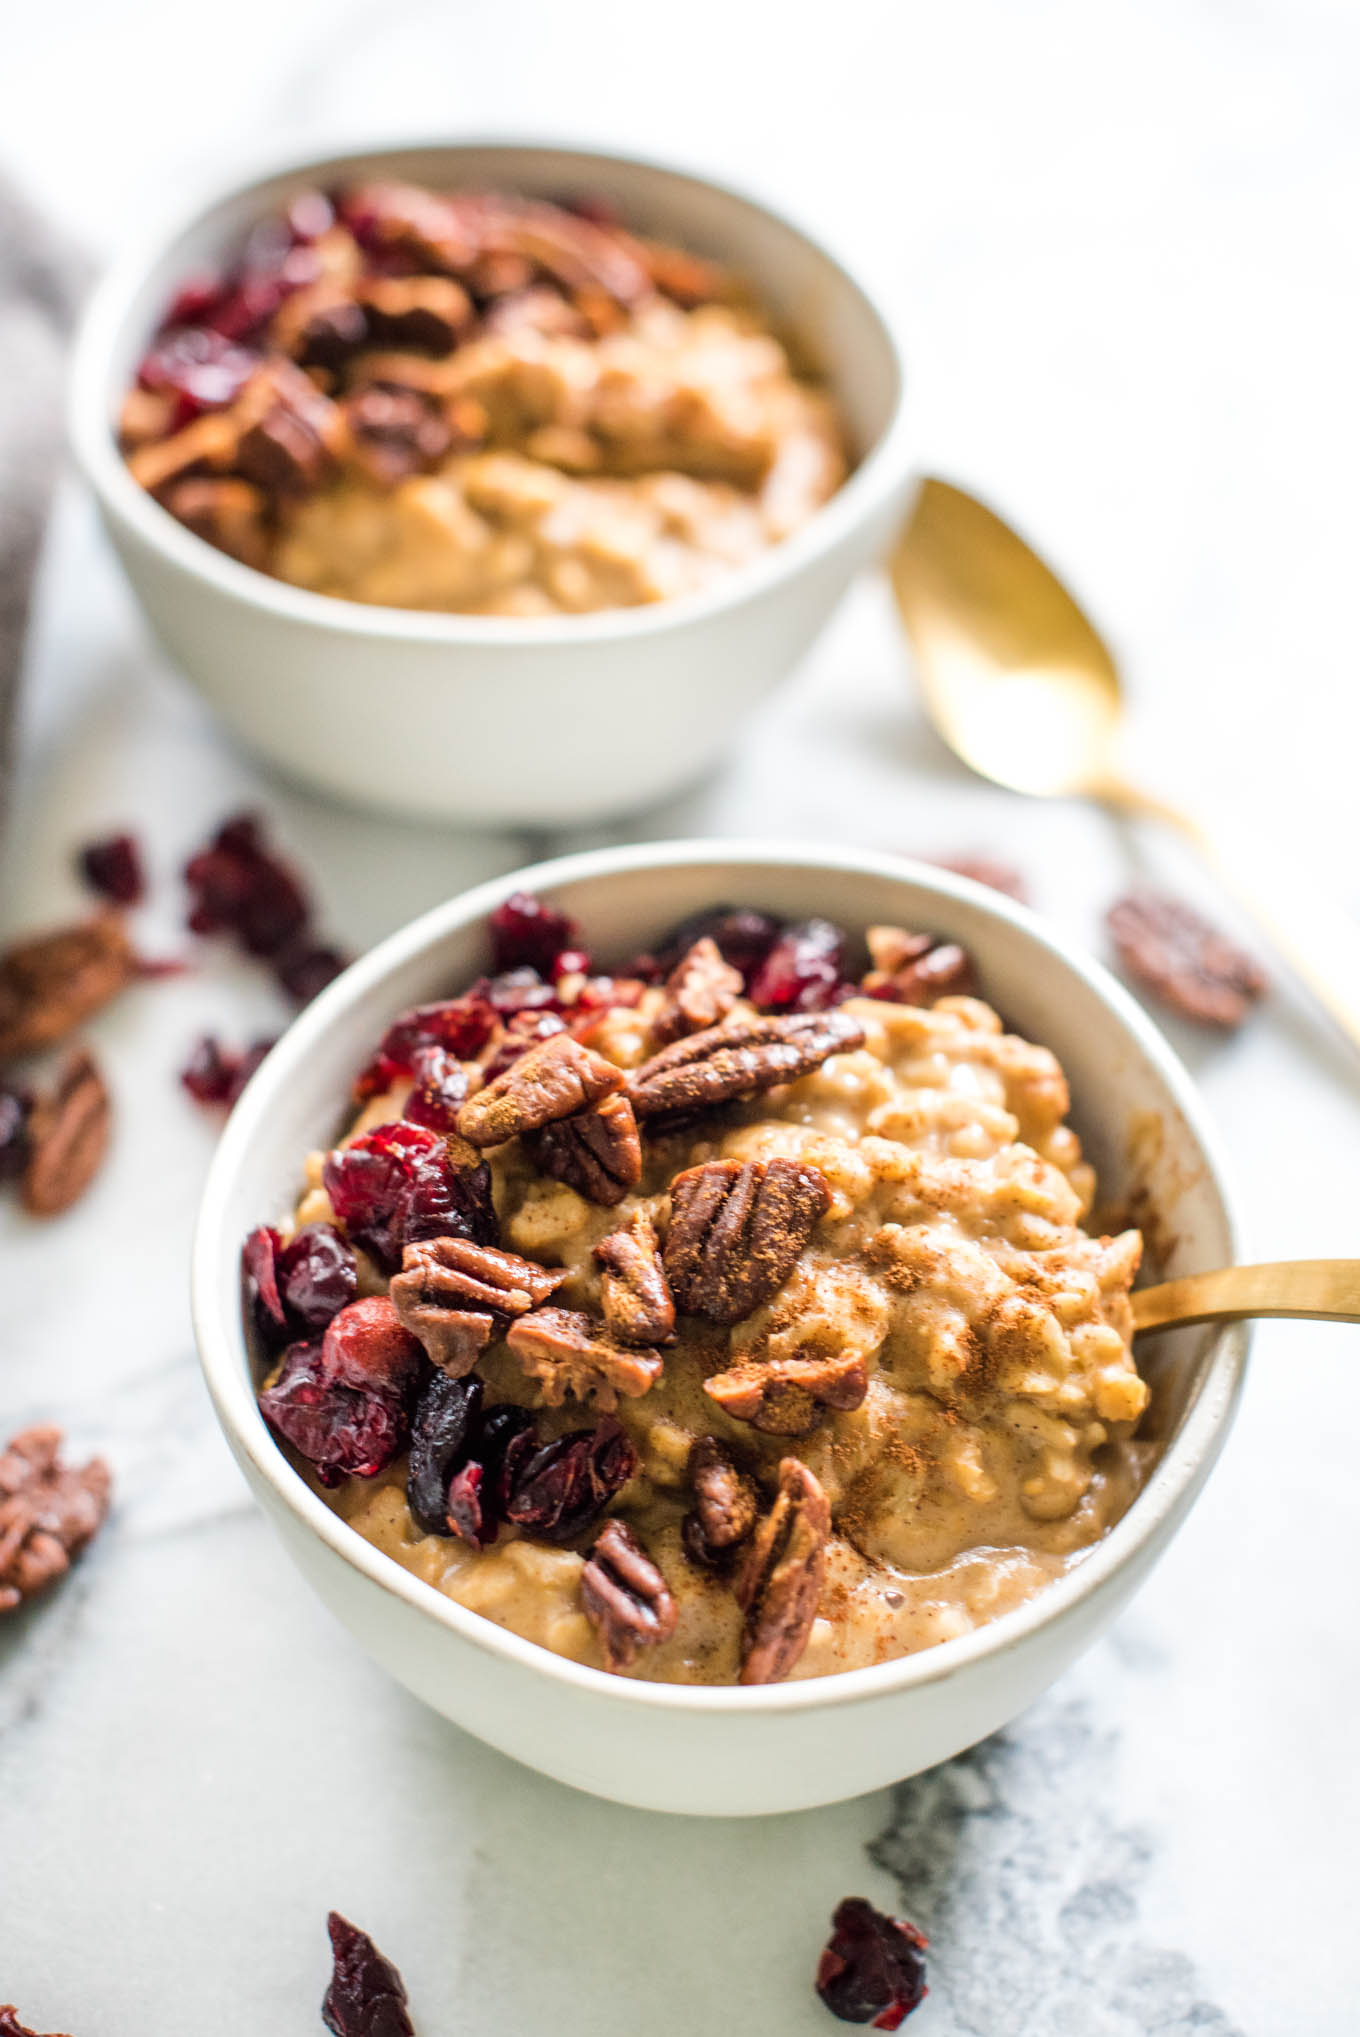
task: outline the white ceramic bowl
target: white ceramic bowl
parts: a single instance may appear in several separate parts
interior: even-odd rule
[[[113,271],[93,298],[77,342],[70,413],[75,451],[136,594],[167,653],[250,746],[296,777],[356,803],[461,823],[565,823],[635,810],[687,784],[712,763],[743,716],[797,663],[858,569],[882,551],[905,508],[911,484],[901,351],[886,314],[830,254],[762,204],[704,180],[646,162],[548,147],[470,144],[398,149],[293,165],[232,192]],[[233,249],[250,223],[306,186],[390,175],[439,187],[488,186],[551,196],[591,190],[614,202],[627,220],[732,264],[820,365],[840,408],[858,464],[844,487],[799,533],[701,593],[645,608],[553,619],[481,618],[376,608],[301,591],[237,563],[191,534],[133,482],[115,445],[114,421],[138,360],[181,279]]]
[[[640,1807],[718,1815],[786,1811],[852,1796],[933,1765],[996,1729],[1026,1707],[1119,1612],[1173,1535],[1222,1447],[1242,1381],[1247,1338],[1244,1327],[1182,1331],[1150,1347],[1151,1431],[1165,1442],[1156,1470],[1129,1512],[1074,1570],[1023,1607],[967,1636],[874,1668],[760,1688],[700,1688],[631,1681],[564,1660],[461,1607],[375,1549],[310,1491],[273,1441],[256,1407],[243,1325],[238,1254],[248,1229],[292,1207],[304,1153],[335,1138],[352,1075],[398,1009],[461,988],[482,966],[486,914],[521,883],[567,907],[603,957],[627,957],[689,911],[719,901],[749,902],[791,915],[826,914],[856,931],[878,921],[926,927],[967,944],[979,962],[984,989],[1017,1030],[1054,1048],[1071,1078],[1075,1120],[1108,1193],[1145,1193],[1171,1246],[1169,1274],[1230,1263],[1234,1236],[1217,1165],[1193,1085],[1155,1028],[1103,969],[1069,948],[1024,910],[968,881],[895,858],[787,844],[682,843],[583,853],[490,883],[422,917],[354,965],[300,1016],[254,1077],[226,1127],[207,1184],[194,1250],[193,1315],[207,1382],[232,1449],[290,1554],[335,1614],[394,1676],[441,1713],[513,1757],[575,1786]]]

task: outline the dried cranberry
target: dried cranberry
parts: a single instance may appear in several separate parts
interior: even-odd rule
[[[449,1159],[444,1141],[431,1129],[404,1121],[381,1126],[327,1156],[322,1177],[336,1213],[351,1239],[369,1252],[387,1272],[399,1267],[405,1244],[424,1238],[450,1234],[493,1245],[498,1231],[491,1202],[489,1170],[485,1163],[456,1168]]]
[[[888,2031],[896,2030],[927,1994],[924,1953],[929,1942],[911,1923],[886,1916],[863,1898],[847,1898],[833,1912],[833,1935],[821,1954],[815,1984],[823,2003],[841,2020]]]
[[[313,1465],[322,1484],[334,1486],[347,1476],[373,1477],[383,1470],[404,1446],[409,1426],[403,1403],[387,1394],[363,1392],[336,1382],[326,1364],[321,1340],[295,1343],[286,1350],[277,1379],[261,1391],[258,1405],[269,1424]]]
[[[300,1229],[277,1254],[278,1291],[290,1318],[300,1326],[321,1330],[356,1297],[357,1279],[354,1251],[331,1224],[315,1222]]]
[[[274,961],[274,975],[285,992],[300,1006],[307,1004],[349,965],[349,956],[332,944],[314,942],[304,938],[283,951]]]
[[[303,932],[309,921],[309,903],[295,872],[265,848],[258,817],[243,813],[224,823],[208,846],[189,860],[184,874],[191,893],[190,929],[197,934],[230,933],[253,955],[269,958],[280,956]]]
[[[172,302],[165,321],[165,329],[201,324],[222,295],[222,279],[215,273],[206,271],[183,282]]]
[[[486,1410],[481,1419],[475,1446],[476,1458],[485,1473],[478,1495],[482,1518],[475,1546],[485,1546],[494,1540],[508,1499],[506,1468],[511,1446],[521,1439],[527,1457],[538,1444],[533,1415],[526,1408],[506,1401]],[[457,1531],[471,1541],[470,1520]]]
[[[257,1040],[244,1050],[227,1049],[215,1036],[205,1035],[200,1038],[180,1075],[181,1083],[195,1100],[205,1105],[231,1107],[239,1097],[249,1080],[275,1043],[272,1039]]]
[[[29,1146],[29,1120],[31,1112],[31,1100],[26,1093],[8,1088],[0,1088],[0,1182],[16,1179],[22,1174],[27,1162]]]
[[[484,1547],[489,1539],[487,1535],[482,1493],[486,1480],[485,1466],[474,1460],[469,1460],[454,1475],[450,1482],[446,1499],[447,1522],[454,1534],[476,1548]]]
[[[562,951],[557,957],[554,966],[553,975],[555,983],[564,977],[586,974],[590,967],[591,956],[588,950],[569,948]]]
[[[334,208],[325,194],[316,190],[306,190],[298,194],[288,205],[285,216],[290,231],[295,241],[304,243],[316,240],[331,229],[335,222]]]
[[[382,1093],[414,1072],[416,1054],[423,1048],[440,1047],[459,1060],[471,1059],[486,1045],[497,1025],[496,1013],[484,995],[475,990],[459,998],[409,1009],[401,1014],[386,1033],[378,1050],[356,1081],[355,1092],[359,1099]]]
[[[493,1009],[504,1019],[525,1011],[558,1009],[558,1000],[555,985],[544,980],[534,968],[526,966],[503,973],[483,982],[481,987]]]
[[[451,1480],[466,1460],[473,1426],[481,1404],[484,1384],[474,1374],[457,1380],[436,1369],[423,1390],[412,1424],[406,1501],[422,1534],[449,1535],[449,1496]]]
[[[570,1005],[573,1020],[588,1013],[595,1016],[607,1009],[621,1007],[634,1008],[640,1001],[645,985],[640,978],[600,975],[587,978]]]
[[[328,1376],[344,1387],[384,1395],[401,1402],[410,1392],[422,1372],[424,1361],[423,1348],[399,1321],[394,1304],[385,1296],[354,1300],[332,1317],[326,1328],[323,1343],[323,1359]]]
[[[534,968],[544,978],[551,979],[557,972],[558,958],[565,950],[576,947],[577,925],[571,918],[526,892],[515,892],[490,914],[489,927],[494,969],[498,974],[524,967]]]
[[[282,1341],[276,1334],[286,1329],[288,1319],[278,1282],[278,1256],[282,1248],[282,1238],[279,1230],[266,1226],[259,1226],[249,1234],[242,1249],[242,1275],[247,1297],[253,1306],[262,1332],[273,1340]]]
[[[172,428],[178,429],[205,412],[225,407],[234,401],[257,366],[257,357],[220,332],[201,326],[182,326],[162,332],[143,358],[138,371],[139,386],[149,391],[173,395],[177,404]]]
[[[510,1486],[505,1511],[507,1520],[549,1541],[566,1543],[591,1526],[636,1471],[638,1458],[622,1427],[608,1416],[594,1428],[570,1432],[526,1454],[522,1449],[507,1453],[506,1466]]]
[[[445,1134],[456,1130],[458,1110],[468,1091],[468,1076],[461,1062],[440,1046],[418,1048],[412,1058],[415,1083],[403,1113],[404,1119]]]
[[[783,922],[756,908],[720,905],[692,914],[670,931],[653,958],[641,958],[652,962],[656,975],[666,975],[699,939],[713,938],[725,960],[741,973],[747,986],[766,959],[780,935]],[[629,973],[643,974],[643,970],[634,963]]]
[[[333,1910],[327,1919],[333,1958],[333,1974],[322,2003],[322,2020],[334,2037],[415,2037],[408,2013],[408,1996],[398,1970],[377,1949],[369,1937]]]
[[[506,1022],[504,1036],[484,1065],[484,1079],[488,1083],[505,1070],[534,1044],[566,1029],[566,1022],[554,1012],[528,1010],[512,1015]]]
[[[814,918],[785,928],[748,985],[749,998],[763,1011],[818,1011],[827,1009],[844,995],[842,962],[846,937],[840,929],[826,919]]]
[[[130,906],[139,903],[145,895],[145,876],[139,845],[132,833],[125,832],[84,845],[78,858],[81,874],[92,889],[119,905]]]

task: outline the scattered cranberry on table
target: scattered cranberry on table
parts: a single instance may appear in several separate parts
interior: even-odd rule
[[[839,2020],[887,2031],[896,2030],[927,1994],[924,1953],[929,1942],[913,1924],[884,1914],[863,1898],[843,1899],[833,1914],[833,1931],[818,1964],[815,1986],[823,2002]]]

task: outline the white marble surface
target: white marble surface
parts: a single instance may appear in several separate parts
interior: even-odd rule
[[[359,1657],[275,1550],[217,1436],[192,1359],[184,1276],[193,1205],[214,1135],[173,1081],[187,1041],[205,1025],[238,1037],[281,1016],[247,967],[213,956],[194,975],[134,992],[95,1026],[121,1107],[114,1159],[83,1208],[48,1229],[0,1214],[2,1424],[54,1417],[114,1461],[119,1506],[99,1547],[66,1586],[0,1637],[0,1989],[37,2027],[96,2037],[316,2030],[328,1905],[351,1912],[405,1968],[423,2037],[829,2032],[807,1980],[831,1902],[850,1890],[907,1902],[935,1939],[931,1998],[910,2027],[922,2037],[1213,2032],[1349,2037],[1359,1998],[1354,1464],[1360,1385],[1356,1333],[1267,1326],[1229,1452],[1174,1550],[1113,1635],[1007,1737],[900,1792],[797,1818],[740,1825],[660,1820],[593,1803],[513,1767],[424,1712]],[[1360,905],[1354,861],[1355,292],[1351,259],[1360,160],[1354,93],[1360,22],[1348,0],[848,1],[827,13],[700,0],[664,12],[614,0],[501,0],[500,6],[253,0],[216,10],[82,1],[10,16],[0,77],[0,154],[70,231],[101,253],[240,154],[373,135],[550,130],[681,154],[767,189],[893,281],[913,319],[923,455],[1003,503],[1064,565],[1128,661],[1144,759],[1170,787],[1227,799],[1322,864]],[[318,881],[330,926],[357,947],[474,878],[524,859],[525,841],[409,830],[329,809],[268,778],[228,746],[149,646],[83,502],[68,492],[55,526],[28,672],[22,772],[2,869],[5,930],[72,907],[71,845],[115,822],[143,829],[160,879],[147,944],[175,944],[175,868],[209,823],[245,800],[262,806]],[[955,771],[917,718],[882,592],[866,586],[708,788],[637,824],[647,833],[776,831],[902,847],[1003,846],[1032,871],[1044,907],[1093,941],[1110,891],[1162,850],[1077,809],[1028,807]],[[1235,1043],[1180,1038],[1221,1125],[1249,1242],[1265,1255],[1353,1253],[1360,1196],[1360,1095],[1352,1066],[1287,992]]]

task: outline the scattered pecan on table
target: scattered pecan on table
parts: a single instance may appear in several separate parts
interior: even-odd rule
[[[478,1147],[492,1146],[570,1116],[624,1087],[624,1072],[591,1049],[582,1046],[569,1034],[561,1033],[532,1047],[505,1071],[461,1106],[457,1128],[462,1136]]]
[[[79,1049],[68,1056],[49,1091],[38,1094],[27,1125],[27,1156],[19,1187],[22,1204],[31,1215],[53,1217],[69,1208],[86,1190],[103,1161],[109,1141],[112,1111],[109,1093],[91,1053]]]
[[[867,929],[866,940],[873,966],[862,982],[863,993],[876,998],[916,1006],[928,1005],[947,995],[970,995],[976,993],[977,981],[972,959],[962,947],[927,933],[915,933],[891,926],[875,926]]]
[[[623,1522],[613,1518],[600,1530],[581,1575],[581,1594],[586,1617],[599,1636],[607,1669],[619,1673],[630,1666],[641,1648],[659,1645],[673,1634],[677,1619],[676,1606],[662,1574]]]
[[[378,1951],[371,1938],[334,1910],[327,1919],[334,1969],[321,2006],[322,2021],[334,2037],[415,2037],[409,2015],[407,1992],[398,1969]]]
[[[1183,902],[1143,890],[1121,899],[1107,913],[1107,925],[1122,965],[1139,984],[1174,1011],[1201,1024],[1225,1030],[1237,1029],[1268,990],[1268,978],[1255,960]]]
[[[861,1405],[867,1392],[867,1371],[862,1355],[846,1351],[762,1360],[754,1358],[704,1380],[704,1390],[723,1412],[767,1434],[803,1435],[815,1428],[828,1410],[851,1411]]]
[[[119,915],[103,911],[82,922],[14,943],[0,957],[0,1061],[55,1046],[103,1007],[139,975],[137,957]]]
[[[505,1342],[527,1375],[538,1382],[544,1405],[559,1406],[567,1396],[594,1402],[604,1413],[614,1410],[618,1394],[637,1398],[655,1385],[663,1370],[663,1359],[657,1350],[617,1344],[603,1326],[582,1311],[547,1306],[520,1317],[508,1330]]]
[[[108,1511],[112,1475],[103,1460],[95,1457],[78,1470],[61,1463],[62,1432],[54,1426],[36,1426],[14,1436],[0,1456],[0,1613],[12,1611],[64,1575],[74,1558],[94,1539]]]
[[[832,1936],[821,1953],[814,1985],[825,2006],[842,2021],[894,2031],[927,1995],[925,1953],[929,1941],[912,1923],[886,1915],[863,1898],[844,1898],[832,1915]]]
[[[669,1045],[641,1065],[630,1078],[629,1092],[636,1115],[645,1123],[749,1097],[809,1072],[834,1054],[861,1046],[865,1034],[859,1021],[841,1009],[733,1019]]]
[[[739,1468],[726,1446],[713,1436],[701,1436],[695,1441],[690,1454],[688,1473],[696,1504],[682,1521],[682,1539],[687,1555],[701,1568],[716,1570],[729,1569],[756,1524],[759,1511],[759,1491],[753,1478]]]
[[[813,1473],[792,1455],[780,1461],[778,1491],[772,1508],[758,1521],[734,1589],[745,1616],[740,1683],[749,1685],[781,1681],[796,1664],[806,1645],[814,1619],[825,1570],[825,1549],[831,1530],[831,1512],[826,1493]]]
[[[526,1149],[536,1168],[574,1188],[588,1200],[605,1207],[615,1205],[642,1179],[642,1149],[636,1117],[627,1096],[615,1093],[570,1116],[545,1125],[526,1136]]]
[[[732,1324],[745,1318],[783,1284],[832,1200],[826,1177],[815,1167],[782,1156],[765,1161],[716,1160],[684,1171],[671,1182],[672,1217],[662,1260],[675,1303],[685,1312],[719,1324]]]
[[[666,1278],[655,1226],[646,1209],[636,1209],[627,1221],[597,1243],[593,1254],[602,1271],[601,1302],[607,1330],[619,1341],[628,1344],[653,1345],[672,1342],[675,1334],[675,1309]]]
[[[684,954],[665,981],[663,1005],[652,1023],[653,1038],[662,1045],[715,1026],[725,1018],[745,989],[742,974],[726,962],[712,937],[703,936]]]
[[[432,1361],[456,1378],[468,1373],[504,1318],[522,1315],[546,1302],[566,1277],[565,1271],[549,1269],[513,1253],[454,1236],[440,1236],[406,1245],[402,1271],[391,1279],[389,1294],[401,1323],[421,1342]]]

